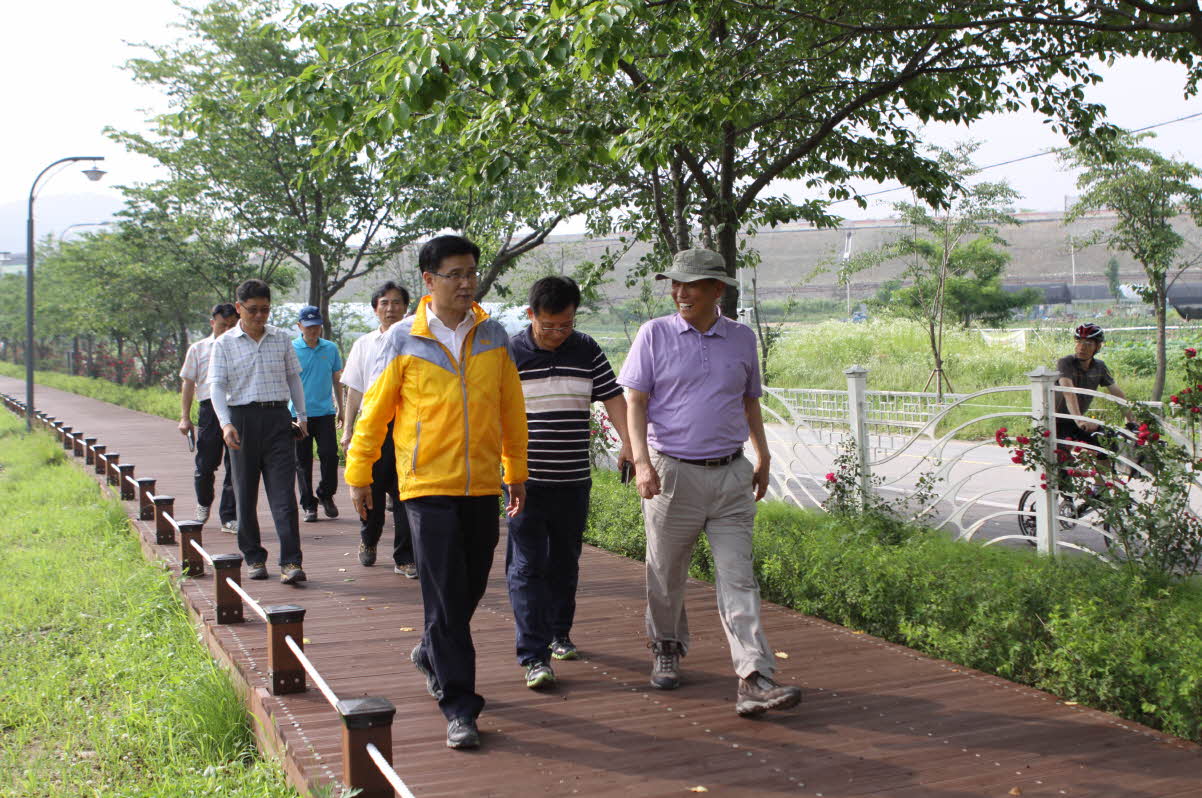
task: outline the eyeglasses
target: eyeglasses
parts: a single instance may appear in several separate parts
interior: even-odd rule
[[[264,316],[270,314],[270,306],[248,306],[244,305],[240,308],[240,312],[249,315],[258,316],[262,315]]]
[[[468,272],[454,272],[448,273],[428,272],[434,276],[452,281],[473,282],[477,281],[479,277],[479,272],[475,270]]]
[[[550,326],[536,319],[535,319],[542,331],[552,333],[569,333],[573,331],[575,326],[574,321],[570,321],[566,325],[560,326]]]

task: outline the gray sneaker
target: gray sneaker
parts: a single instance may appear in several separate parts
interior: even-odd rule
[[[268,574],[265,562],[251,563],[247,562],[247,579],[258,580],[268,579]]]
[[[480,747],[479,734],[475,720],[468,718],[454,718],[448,724],[447,738],[446,743],[447,747],[454,749],[472,749]]]
[[[801,691],[799,687],[781,685],[755,671],[747,679],[740,679],[738,685],[736,713],[741,716],[746,717],[758,715],[769,710],[792,708],[801,702]]]
[[[376,547],[361,543],[359,547],[358,558],[362,566],[372,566],[376,563],[377,553]]]
[[[284,584],[293,584],[306,581],[307,577],[300,564],[286,564],[281,568],[280,582]]]
[[[210,516],[210,506],[198,505],[195,511],[193,520],[202,524],[208,520]]]
[[[561,660],[575,660],[579,658],[579,653],[577,648],[571,640],[567,637],[553,639],[550,645],[551,654],[554,659]]]
[[[675,641],[656,641],[650,645],[655,656],[650,681],[652,687],[666,690],[675,689],[680,686],[679,664],[681,655],[681,645]]]
[[[223,522],[221,528],[222,531],[227,533],[236,535],[238,532],[238,524],[237,520],[230,520],[232,521]]]
[[[427,693],[436,700],[441,700],[443,692],[422,648],[420,641],[411,652],[410,657],[411,661],[419,672],[425,677]]]
[[[551,668],[547,663],[539,661],[533,661],[526,665],[525,683],[528,688],[533,689],[540,689],[545,687],[549,687],[555,684],[556,678]]]
[[[403,563],[394,566],[394,573],[402,575],[409,579],[418,579],[418,573],[414,563]]]
[[[310,523],[318,521],[317,508],[312,508],[310,509],[302,509],[303,517],[303,521]]]

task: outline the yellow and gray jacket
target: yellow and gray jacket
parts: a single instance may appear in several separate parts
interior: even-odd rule
[[[436,495],[485,496],[501,493],[501,465],[507,485],[527,481],[527,432],[526,411],[519,375],[508,348],[508,336],[502,324],[490,318],[478,304],[472,304],[475,323],[465,341],[459,362],[429,329],[427,318],[430,296],[422,298],[415,314],[391,326],[380,341],[372,380],[365,394],[346,459],[345,478],[349,486],[371,485],[373,464],[378,459],[388,424],[395,420],[393,431],[400,499]]]

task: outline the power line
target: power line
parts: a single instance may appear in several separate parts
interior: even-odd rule
[[[999,162],[980,167],[978,172],[1063,152],[1068,147],[1060,147]],[[1197,112],[1129,131],[1133,133],[1138,133],[1173,124],[1202,116],[1202,112]],[[865,198],[905,190],[907,186],[898,186],[858,195]],[[834,201],[831,205],[851,201],[851,199]]]

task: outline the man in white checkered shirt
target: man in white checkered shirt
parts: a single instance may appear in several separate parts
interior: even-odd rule
[[[263,280],[249,279],[239,286],[236,293],[240,322],[214,342],[208,367],[212,405],[222,426],[223,437],[231,454],[238,519],[238,542],[251,579],[265,579],[267,551],[261,544],[257,512],[259,482],[262,477],[280,544],[281,583],[292,584],[307,579],[302,567],[297,504],[294,488],[296,446],[288,400],[291,396],[300,434],[307,434],[304,393],[300,377],[301,368],[289,333],[265,323],[270,312],[270,288]]]

